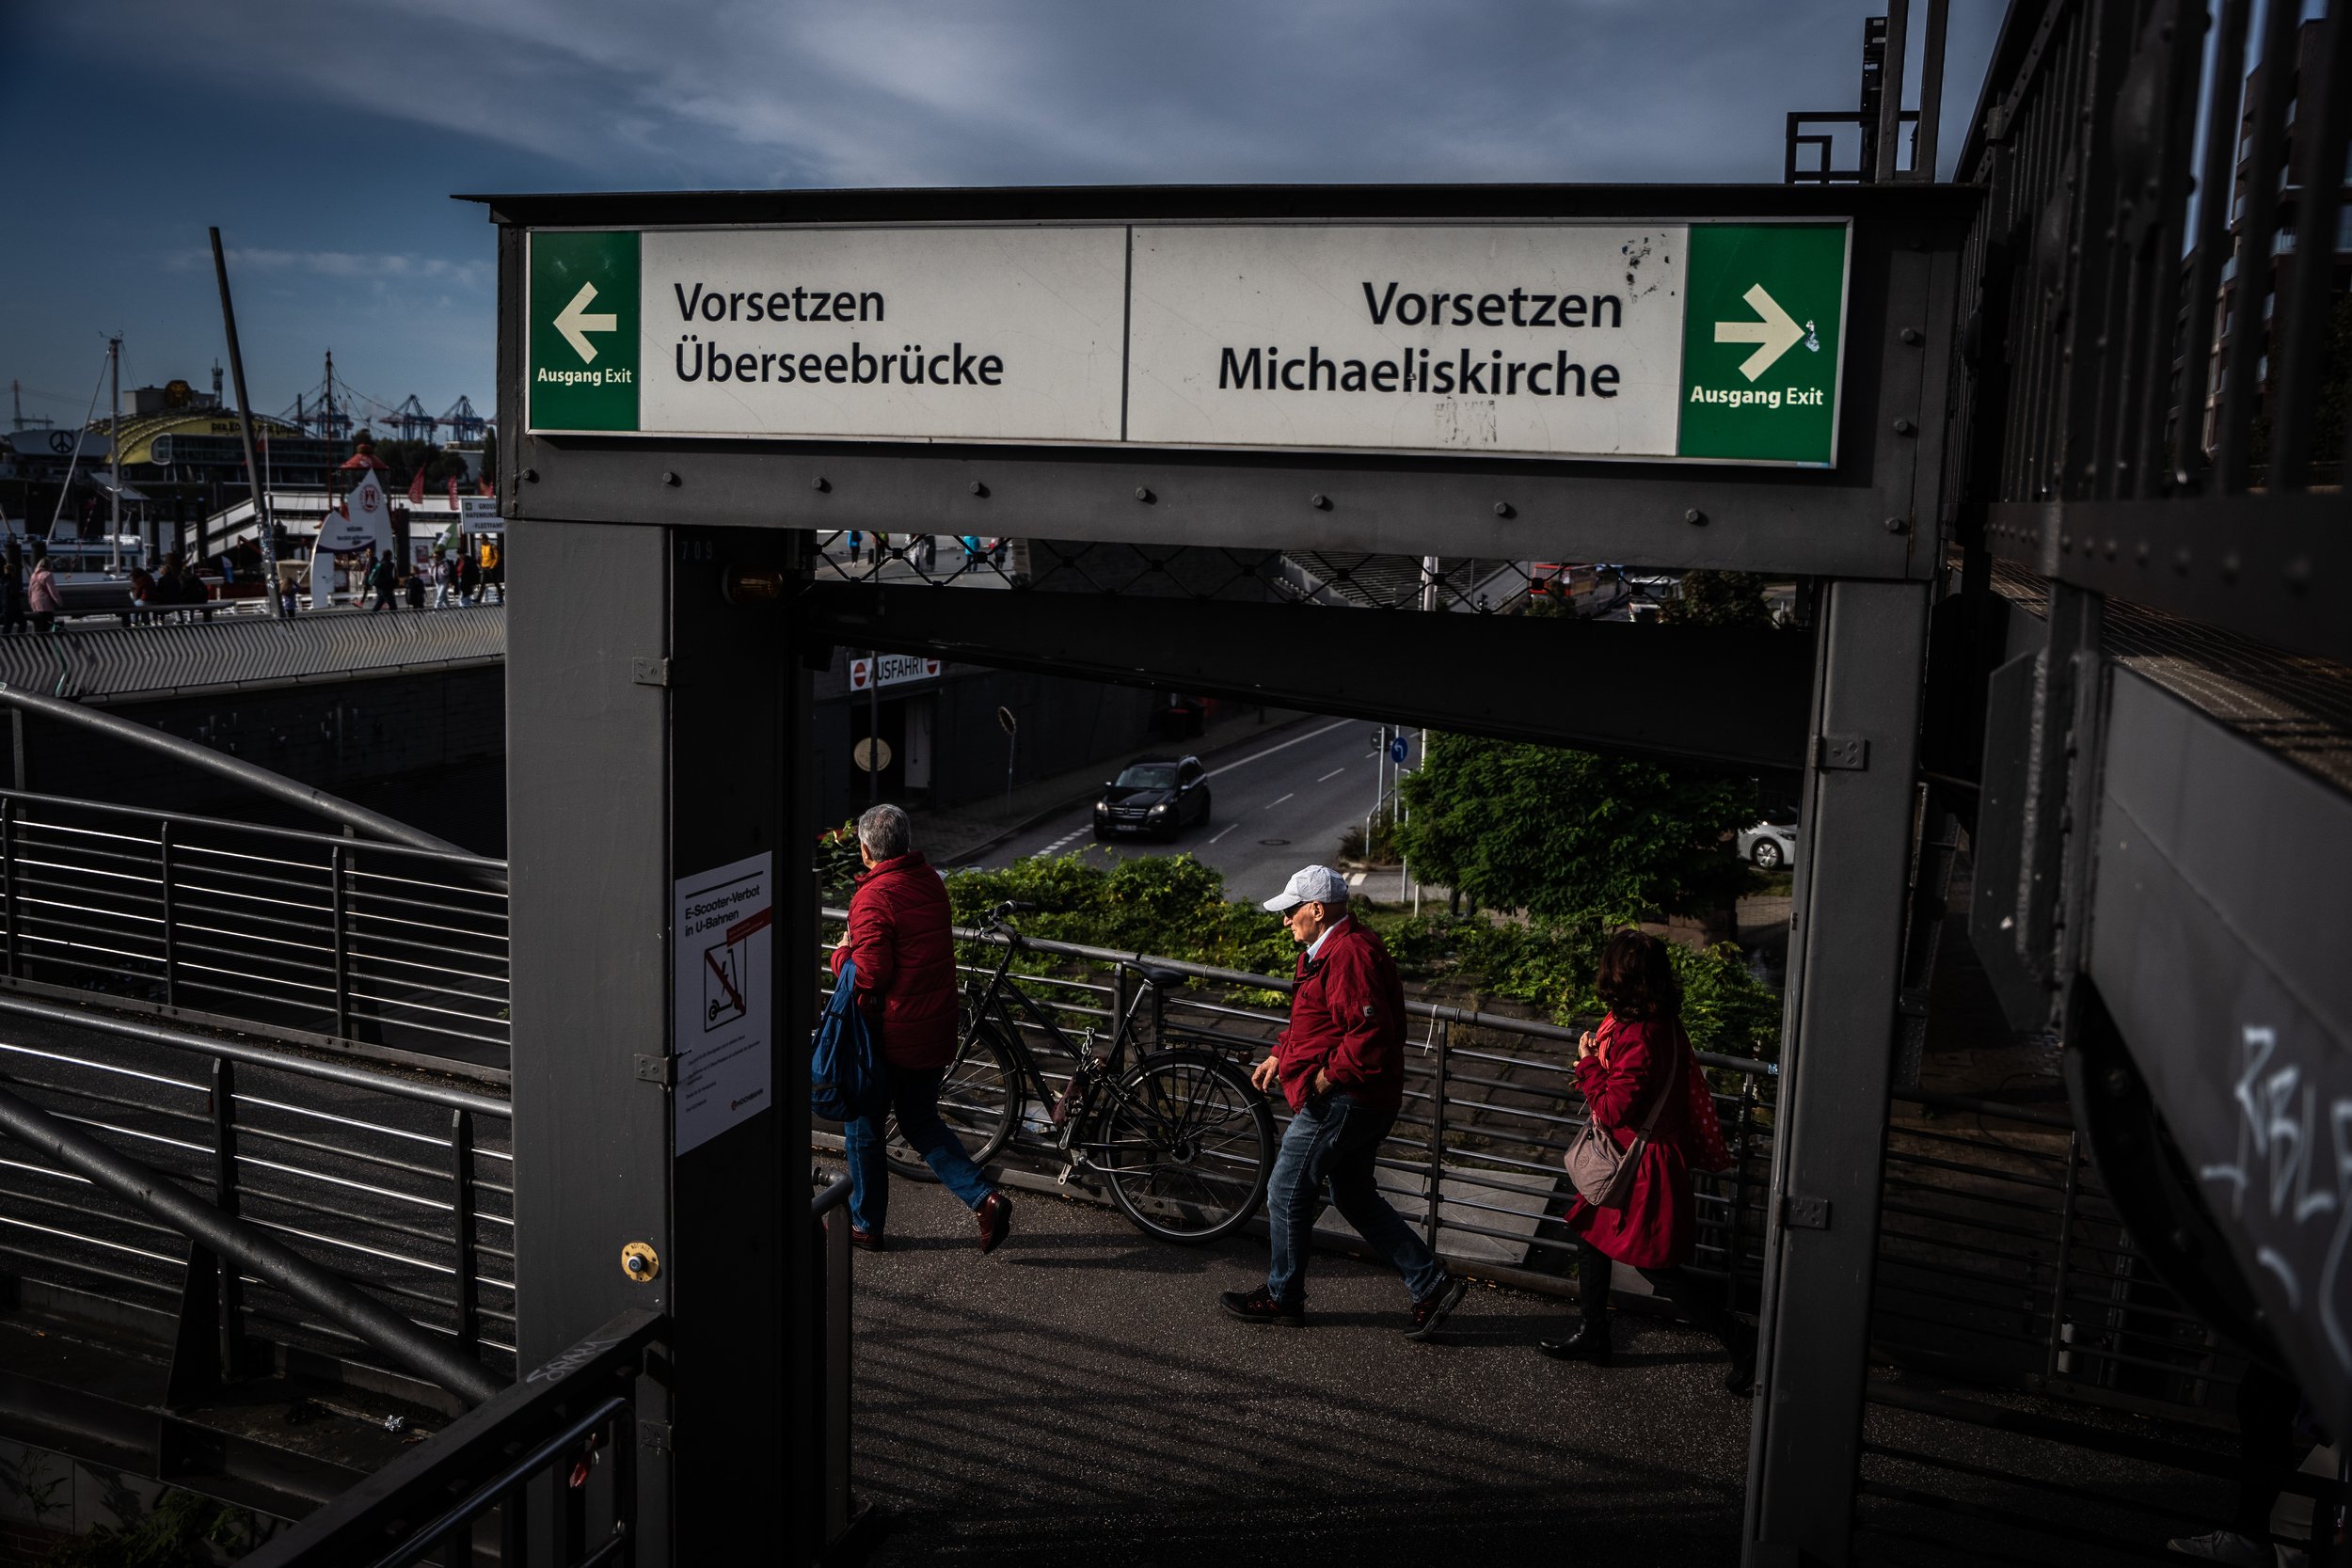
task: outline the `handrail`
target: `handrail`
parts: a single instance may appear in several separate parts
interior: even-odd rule
[[[0,1088],[0,1130],[68,1167],[328,1317],[354,1335],[413,1371],[477,1404],[496,1397],[502,1385],[477,1362],[458,1353],[449,1341],[423,1329],[251,1225],[193,1196],[159,1174],[111,1150],[24,1099]]]
[[[10,788],[0,788],[0,798],[151,821],[160,821],[303,842],[321,846],[348,845],[354,841],[342,835],[181,812]],[[413,857],[420,861],[453,863],[465,870],[486,870],[503,879],[509,867],[506,861],[452,846],[430,847],[421,845],[386,842],[371,846],[373,849]],[[7,693],[5,684],[0,682],[0,693]]]
[[[846,1174],[834,1180],[814,1197],[812,1205],[812,1220],[821,1220],[830,1212],[847,1204],[852,1186],[852,1179]]]
[[[512,1119],[509,1101],[449,1086],[423,1083],[236,1041],[0,991],[0,1013],[12,1013],[150,1044],[161,1045],[451,1108],[504,1120]],[[453,1060],[437,1070],[505,1084],[509,1075],[504,1071]]]
[[[1031,951],[1129,966],[1168,969],[1196,979],[1290,992],[1297,986],[1293,977],[1269,975],[1149,955],[1023,935],[1019,941]],[[1457,1025],[1571,1043],[1580,1039],[1581,1031],[1550,1023],[1408,999],[1405,1005],[1407,1015]],[[1759,1077],[1778,1077],[1778,1063],[1697,1051],[1696,1057],[1703,1066]],[[1008,942],[1005,933],[953,926],[950,933],[959,941]],[[825,920],[846,921],[848,910],[827,904],[818,911]]]
[[[165,732],[68,701],[0,683],[0,700],[30,713],[98,733],[125,743],[154,751],[375,837],[403,846],[479,861],[456,845],[265,768]],[[505,885],[503,866],[496,873],[499,885]]]

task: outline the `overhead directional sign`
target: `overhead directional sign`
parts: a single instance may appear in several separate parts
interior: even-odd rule
[[[537,230],[530,235],[529,427],[534,432],[1400,451],[1833,466],[1851,236],[1847,223],[1522,223],[1192,224]]]

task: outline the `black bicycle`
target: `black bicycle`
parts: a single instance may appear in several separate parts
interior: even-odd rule
[[[1156,1050],[1126,1065],[1137,1017],[1160,990],[1182,985],[1184,976],[1169,969],[1129,964],[1142,981],[1104,1052],[1097,1051],[1091,1026],[1074,1041],[1054,1016],[1012,981],[1009,966],[1027,944],[1006,918],[1033,907],[1008,901],[986,916],[983,928],[1004,941],[1004,956],[988,980],[970,985],[962,1037],[942,1083],[938,1112],[977,1164],[987,1164],[1023,1126],[1060,1155],[1062,1182],[1082,1170],[1101,1178],[1121,1212],[1145,1232],[1169,1242],[1200,1244],[1246,1225],[1263,1201],[1278,1138],[1267,1102],[1237,1067],[1212,1052],[1184,1048]],[[1056,1092],[1041,1069],[1027,1041],[1023,1021],[1076,1063],[1065,1087]],[[892,1168],[913,1179],[932,1180],[929,1166],[891,1126],[885,1150]],[[1026,1114],[1031,1094],[1042,1114]]]

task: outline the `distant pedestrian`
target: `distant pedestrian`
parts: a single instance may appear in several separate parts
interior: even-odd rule
[[[977,536],[964,535],[958,539],[963,553],[962,571],[970,572],[977,569],[980,551],[980,542]]]
[[[889,1106],[846,1124],[844,1141],[852,1184],[850,1205],[852,1243],[869,1251],[882,1248],[888,1198],[883,1117],[895,1114],[899,1136],[919,1152],[945,1186],[976,1213],[982,1253],[993,1251],[1010,1232],[1010,1198],[990,1181],[937,1112],[938,1092],[958,1046],[961,1010],[948,899],[942,880],[913,845],[911,825],[903,809],[884,803],[866,810],[857,824],[860,853],[866,867],[850,900],[846,930],[831,959],[836,974],[845,959],[856,965],[856,994],[876,1030],[890,1073]]]
[[[405,596],[409,609],[421,611],[425,606],[424,577],[422,573],[411,571],[404,579]]]
[[[475,605],[480,591],[481,576],[479,565],[470,549],[461,553],[459,563],[459,587],[462,603],[469,607]]]
[[[1467,1282],[1452,1274],[1376,1189],[1375,1166],[1380,1148],[1403,1106],[1405,1028],[1402,979],[1381,939],[1351,915],[1346,880],[1327,866],[1310,865],[1297,872],[1265,908],[1281,915],[1291,938],[1302,946],[1289,1024],[1250,1079],[1262,1092],[1279,1086],[1295,1113],[1278,1152],[1266,1191],[1270,1260],[1266,1282],[1252,1291],[1225,1291],[1220,1298],[1225,1311],[1245,1321],[1298,1326],[1305,1322],[1307,1253],[1327,1180],[1333,1204],[1363,1240],[1402,1275],[1411,1304],[1406,1337],[1422,1340],[1434,1333],[1467,1294]]]
[[[929,533],[916,536],[914,548],[917,564],[926,572],[936,567],[937,535]]]
[[[142,566],[134,568],[129,575],[129,595],[133,613],[131,617],[132,624],[148,624],[154,620],[150,609],[155,601],[156,579]]]
[[[860,563],[863,546],[863,535],[860,531],[852,530],[847,533],[847,545],[851,564]]]
[[[394,597],[397,591],[398,564],[389,551],[376,557],[369,570],[367,583],[373,596],[369,613],[376,613],[388,609],[397,609]]]
[[[0,635],[13,636],[22,632],[25,626],[25,584],[22,560],[13,550],[0,560]]]
[[[444,554],[437,559],[434,568],[436,590],[433,608],[437,610],[446,607],[456,585],[457,570],[454,557]]]
[[[1613,1262],[1637,1268],[1654,1291],[1723,1344],[1730,1359],[1726,1389],[1744,1396],[1755,1383],[1755,1330],[1730,1314],[1726,1285],[1688,1272],[1697,1229],[1692,1171],[1728,1165],[1709,1090],[1680,1022],[1681,990],[1662,940],[1629,928],[1612,937],[1601,955],[1595,989],[1610,1009],[1599,1029],[1581,1035],[1576,1070],[1591,1117],[1621,1149],[1630,1150],[1645,1127],[1649,1132],[1621,1207],[1599,1208],[1579,1196],[1564,1219],[1578,1240],[1577,1270],[1581,1324],[1565,1339],[1540,1341],[1541,1352],[1553,1358],[1608,1365],[1613,1357],[1610,1296]]]
[[[41,635],[53,633],[56,615],[65,609],[61,592],[45,553],[34,558],[28,586],[27,600],[35,633]]]

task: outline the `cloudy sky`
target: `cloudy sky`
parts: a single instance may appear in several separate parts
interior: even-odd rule
[[[1776,182],[1786,110],[1852,107],[1867,0],[1199,0],[1152,7],[1109,0],[979,0],[813,5],[786,0],[12,0],[0,7],[0,143],[12,166],[15,218],[0,231],[0,378],[23,382],[25,413],[75,423],[86,410],[109,331],[125,335],[125,386],[185,377],[201,388],[223,346],[204,229],[224,230],[256,407],[274,412],[315,388],[331,347],[340,380],[386,404],[415,394],[436,415],[466,393],[486,414],[493,404],[494,240],[478,208],[450,201],[451,192],[863,185],[1391,181]],[[1958,0],[1943,139],[1947,170],[1974,106],[2002,7],[1994,0]]]

